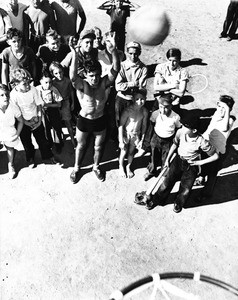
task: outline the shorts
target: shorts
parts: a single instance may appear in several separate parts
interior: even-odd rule
[[[140,137],[138,133],[127,132],[123,132],[123,137],[126,144],[125,146],[128,147],[126,146],[132,145],[136,147],[136,149],[140,141]]]
[[[105,130],[106,128],[107,123],[106,122],[106,117],[104,116],[100,117],[96,119],[88,119],[83,117],[79,115],[77,121],[77,127],[80,131],[85,132],[91,133],[94,132],[99,132]]]

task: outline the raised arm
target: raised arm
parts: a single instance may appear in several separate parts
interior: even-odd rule
[[[115,37],[115,32],[111,32],[107,37],[105,41],[107,43],[107,47],[109,47],[111,51],[112,59],[112,67],[109,74],[108,75],[108,81],[106,85],[109,86],[114,82],[118,73],[120,69],[120,60],[116,46]]]
[[[78,33],[79,35],[84,28],[86,23],[86,15],[84,10],[81,4],[78,0],[75,0],[75,1],[77,5],[77,11],[80,18],[81,19],[80,22]]]

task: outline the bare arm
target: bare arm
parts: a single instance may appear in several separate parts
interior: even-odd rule
[[[21,116],[17,118],[17,122],[18,120],[17,125],[17,129],[16,127],[17,131],[17,136],[19,137],[22,130],[24,124],[23,119],[23,117]]]
[[[141,129],[141,139],[140,143],[142,144],[144,140],[147,127],[148,112],[146,108],[144,108],[143,115],[143,117]]]
[[[2,63],[2,74],[1,72],[2,80],[2,84],[8,85],[9,81],[9,65],[3,62]]]
[[[116,50],[115,36],[115,32],[113,32],[109,35],[108,35],[106,40],[107,46],[108,47],[111,49],[112,59],[112,67],[110,72],[108,75],[108,81],[106,85],[106,86],[110,86],[115,80],[118,73],[120,69],[120,60],[117,49]]]
[[[214,154],[204,159],[200,160],[193,161],[189,162],[191,164],[189,165],[196,166],[194,165],[201,166],[205,164],[210,163],[214,161],[218,160],[219,156],[219,154],[215,152]]]
[[[86,23],[86,15],[84,10],[80,2],[78,1],[77,0],[77,4],[78,8],[77,11],[80,18],[81,19],[79,28],[78,33],[79,35],[84,28]]]
[[[125,143],[124,141],[123,134],[124,126],[126,125],[129,115],[127,110],[124,110],[121,116],[120,120],[120,124],[118,130],[118,134],[119,146],[120,148],[124,148]]]

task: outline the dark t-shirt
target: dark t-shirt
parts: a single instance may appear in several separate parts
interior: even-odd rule
[[[56,61],[61,62],[67,55],[70,51],[70,49],[68,45],[61,44],[59,51],[52,51],[47,47],[49,46],[45,45],[40,46],[38,51],[37,55],[43,62],[43,63],[47,64],[47,68],[53,61]]]
[[[130,11],[129,7],[122,7],[120,11],[116,10],[115,7],[111,7],[111,8],[107,10],[107,14],[111,17],[111,31],[114,31],[118,33],[118,31],[125,31],[126,21],[127,17],[131,16],[130,15]]]

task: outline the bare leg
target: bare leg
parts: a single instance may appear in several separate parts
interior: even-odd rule
[[[65,121],[65,124],[66,126],[71,139],[71,141],[73,145],[74,149],[76,146],[76,144],[74,139],[74,135],[73,128],[71,122],[72,121],[67,121],[69,120]]]
[[[11,147],[6,146],[8,158],[8,164],[9,178],[13,179],[16,175],[16,172],[14,166],[15,149]]]
[[[120,150],[119,163],[119,172],[120,176],[125,178],[127,177],[124,167],[124,161],[127,151],[126,146],[125,148]]]
[[[102,131],[94,133],[95,138],[94,147],[94,167],[98,167],[101,161],[103,153],[103,148],[106,135],[106,129]]]
[[[133,161],[135,149],[135,146],[130,144],[129,146],[128,155],[128,163],[126,167],[127,175],[128,178],[132,178],[134,176],[134,172],[131,169],[131,165]]]
[[[74,170],[77,171],[79,170],[85,153],[85,148],[88,135],[88,133],[87,132],[83,132],[77,129],[76,128],[76,133],[77,145],[75,151],[75,159]]]

